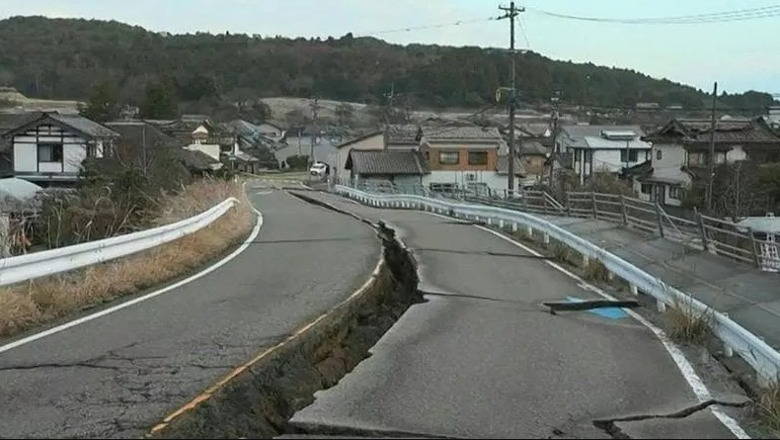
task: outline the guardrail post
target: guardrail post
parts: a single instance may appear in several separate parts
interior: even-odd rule
[[[622,215],[622,220],[624,225],[628,227],[628,217],[626,204],[624,195],[620,194],[621,211]]]
[[[518,226],[516,222],[513,222],[511,228],[512,232],[515,233],[518,231]]]
[[[639,293],[638,288],[635,284],[630,284],[629,287],[631,294],[635,296],[638,296]]]
[[[752,252],[754,260],[756,267],[760,269],[762,266],[760,251],[759,249],[752,229],[748,227],[747,234],[749,235],[752,247]]]
[[[533,228],[529,226],[527,226],[526,231],[528,237],[531,238],[533,237]]]
[[[504,227],[504,220],[499,218],[498,223],[499,228],[503,229]]]
[[[657,299],[657,308],[658,312],[663,313],[667,312],[666,311],[666,303],[659,299],[658,301]]]
[[[549,234],[545,232],[543,235],[543,242],[546,248],[550,243],[550,238]]]
[[[587,255],[583,255],[582,258],[582,266],[583,268],[587,268],[589,265],[589,258]]]
[[[664,237],[663,223],[663,219],[659,202],[656,199],[655,205],[656,217],[659,229],[659,233],[662,238]]]
[[[595,192],[592,191],[591,194],[592,206],[593,218],[596,219],[598,218],[597,214],[598,214],[597,206],[597,202]]]

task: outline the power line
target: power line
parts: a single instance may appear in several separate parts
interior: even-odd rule
[[[498,19],[498,17],[490,17],[488,18],[461,20],[453,22],[429,25],[416,26],[382,30],[373,32],[363,32],[358,35],[364,36],[377,35],[393,33],[408,32],[423,30],[434,29],[457,26],[494,21]]]
[[[531,51],[531,46],[526,30],[522,17],[518,15],[517,18],[520,29],[524,39],[526,43],[526,48]]]
[[[534,8],[528,8],[528,10],[544,15],[556,18],[583,21],[604,23],[627,24],[661,25],[668,24],[692,24],[715,23],[750,20],[755,19],[775,17],[780,17],[780,5],[774,5],[757,8],[744,9],[714,13],[652,18],[610,18],[587,16],[579,16],[552,12]]]

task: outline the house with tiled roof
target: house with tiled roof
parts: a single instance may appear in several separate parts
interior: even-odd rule
[[[407,150],[396,151],[392,150],[367,150],[351,149],[344,168],[349,172],[349,179],[356,183],[370,181],[390,182],[402,186],[418,186],[422,184],[423,177],[429,174],[425,159],[419,151]]]
[[[623,169],[633,167],[650,159],[651,144],[641,139],[645,134],[640,126],[636,125],[563,125],[556,139],[556,148],[558,152],[571,154],[573,160],[572,167],[583,185],[594,173],[603,173],[620,174]]]
[[[351,175],[350,170],[346,168],[351,151],[356,150],[369,150],[380,151],[384,150],[385,146],[386,133],[378,130],[369,132],[359,137],[353,138],[336,145],[335,148],[337,151],[335,164],[331,164],[333,169],[334,177],[338,181],[349,179]]]
[[[714,133],[712,129],[712,121],[708,119],[674,119],[658,130],[642,138],[644,141],[652,143],[651,159],[647,162],[626,171],[633,180],[635,189],[643,199],[675,206],[681,205],[684,189],[690,186],[695,179],[705,179],[709,163],[709,154],[710,146],[713,141],[715,154],[713,159],[716,166],[743,160],[751,160],[759,163],[780,162],[780,137],[760,118],[723,118],[716,121]]]
[[[476,126],[444,126],[442,127],[422,127],[420,131],[420,150],[424,156],[431,172],[423,178],[423,182],[428,188],[447,190],[455,188],[473,188],[479,190],[491,189],[500,191],[508,188],[508,145],[497,128]],[[519,180],[525,178],[525,171],[520,161],[515,157],[514,168],[515,177]]]
[[[110,152],[114,141],[119,137],[118,133],[98,123],[79,115],[65,114],[54,112],[41,112],[28,117],[20,116],[13,128],[7,129],[3,136],[6,146],[5,154],[12,158],[12,167],[7,177],[18,177],[45,187],[52,186],[71,186],[78,181],[83,161],[90,157],[99,158]]]

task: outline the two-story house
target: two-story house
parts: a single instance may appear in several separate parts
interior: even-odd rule
[[[423,177],[423,184],[433,189],[439,188],[448,189],[453,187],[464,188],[488,188],[498,190],[508,189],[508,147],[497,128],[472,126],[458,127],[448,127],[422,127],[420,139],[420,149],[426,160],[430,174]],[[525,175],[521,161],[515,158],[515,176],[521,178]],[[502,161],[507,164],[506,169],[501,168]]]
[[[624,169],[633,167],[650,159],[651,145],[642,139],[644,133],[640,126],[633,125],[623,126],[595,125],[567,125],[562,127],[556,141],[558,152],[571,154],[573,159],[573,169],[579,177],[580,183],[584,184],[588,177],[598,172],[613,173],[620,173]]]
[[[716,121],[714,134],[712,130],[712,121],[708,119],[674,119],[655,132],[642,138],[653,144],[650,162],[634,169],[629,173],[634,175],[634,185],[641,198],[679,207],[685,189],[697,178],[705,178],[709,164],[709,150],[714,140],[714,165],[720,165],[748,159],[761,163],[780,161],[780,139],[761,118],[724,118]]]
[[[79,115],[66,115],[53,112],[42,112],[7,131],[3,136],[7,141],[12,159],[11,176],[21,178],[43,186],[71,186],[77,183],[84,159],[91,157],[99,158],[110,153],[113,141],[120,136],[117,132]]]

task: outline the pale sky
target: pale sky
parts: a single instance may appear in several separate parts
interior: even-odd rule
[[[551,58],[630,68],[655,77],[664,77],[708,90],[716,80],[721,90],[740,92],[751,89],[780,94],[780,17],[762,18],[741,22],[676,25],[633,25],[581,22],[548,17],[531,9],[540,9],[563,14],[609,18],[651,18],[722,12],[778,5],[779,1],[765,0],[529,0],[516,3],[529,8],[522,16],[529,45],[518,28],[516,46],[533,50]],[[509,3],[489,0],[153,0],[0,0],[0,18],[18,15],[34,15],[110,19],[141,26],[151,30],[184,33],[199,31],[310,37],[342,36],[350,31],[357,35],[371,35],[396,43],[428,43],[446,45],[507,47],[509,38],[508,21],[490,21],[406,32],[382,33],[387,30],[493,17],[500,15],[499,5]]]

